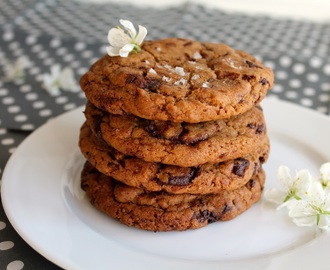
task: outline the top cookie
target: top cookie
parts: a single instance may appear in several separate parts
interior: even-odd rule
[[[87,97],[93,104],[101,109],[114,114],[130,113],[146,119],[179,122],[188,122],[193,123],[221,119],[240,114],[250,109],[255,103],[259,103],[265,96],[268,90],[273,86],[274,78],[272,70],[264,66],[252,56],[244,52],[235,50],[226,45],[194,41],[186,39],[172,38],[156,41],[144,41],[141,52],[135,54],[131,54],[126,58],[105,56],[98,60],[81,79],[81,86]]]

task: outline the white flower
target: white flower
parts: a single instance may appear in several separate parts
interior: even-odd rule
[[[57,96],[60,95],[60,89],[61,89],[66,91],[75,92],[79,91],[79,86],[75,80],[73,70],[67,67],[62,70],[60,64],[55,64],[57,65],[53,65],[50,69],[50,73],[43,74],[43,86],[48,93],[53,96]]]
[[[324,190],[321,183],[315,181],[311,186],[304,200],[299,200],[293,201],[288,204],[289,214],[295,224],[299,226],[312,226],[316,224],[320,229],[327,230],[330,226],[330,196],[329,192]]]
[[[265,198],[270,201],[279,205],[278,209],[286,205],[288,201],[292,199],[301,200],[306,194],[312,182],[312,178],[308,170],[301,170],[297,172],[295,177],[292,179],[289,168],[285,166],[280,166],[278,170],[277,177],[279,181],[281,189],[277,189],[273,188],[265,191]]]
[[[322,163],[320,170],[321,177],[320,180],[323,187],[326,188],[330,189],[330,162],[328,162],[323,164]]]
[[[5,61],[6,63],[4,67],[5,76],[4,79],[6,81],[15,81],[21,79],[23,79],[25,76],[25,70],[30,64],[29,59],[23,56],[21,57],[20,57],[13,63],[11,63],[7,61]]]
[[[131,51],[138,53],[141,49],[140,46],[145,38],[147,34],[147,29],[139,24],[139,31],[137,32],[134,26],[130,21],[126,20],[120,20],[121,25],[123,26],[125,30],[122,29],[118,26],[109,30],[108,35],[108,41],[111,45],[107,48],[107,52],[109,56],[116,56],[127,57]]]

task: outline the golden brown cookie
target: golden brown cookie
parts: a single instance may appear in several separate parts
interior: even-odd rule
[[[114,114],[130,113],[146,119],[177,122],[186,122],[195,123],[226,118],[246,112],[263,99],[269,89],[273,86],[274,76],[271,69],[262,65],[259,61],[247,53],[235,50],[224,44],[207,43],[177,38],[170,38],[165,40],[145,41],[140,52],[136,54],[131,54],[126,58],[105,56],[98,60],[81,79],[81,86],[87,97],[94,105],[101,109]]]
[[[82,127],[80,132],[79,145],[81,151],[84,156],[98,171],[130,186],[141,188],[150,191],[159,191],[163,190],[170,193],[178,194],[185,193],[196,194],[217,193],[226,190],[232,190],[240,187],[246,184],[252,177],[255,173],[259,172],[263,163],[268,159],[269,149],[269,140],[266,138],[263,146],[258,148],[255,152],[242,157],[214,164],[209,163],[194,167],[181,167],[149,162],[134,157],[126,156],[96,137],[85,123]]]
[[[265,176],[263,171],[254,176],[245,186],[232,191],[226,191],[216,194],[200,195],[178,194],[174,195],[163,192],[146,192],[140,188],[130,187],[116,181],[112,178],[104,175],[99,172],[90,164],[86,163],[81,175],[81,185],[90,201],[95,207],[109,216],[119,220],[120,222],[129,226],[134,226],[141,229],[155,231],[165,231],[194,229],[203,227],[210,223],[221,221],[231,220],[245,211],[260,199],[263,187]]]
[[[185,167],[197,166],[206,163],[216,163],[231,159],[238,158],[252,152],[263,144],[266,133],[266,126],[262,110],[260,106],[255,106],[250,110],[243,114],[220,120],[197,123],[178,123],[159,121],[146,120],[132,115],[117,115],[106,113],[88,102],[86,106],[85,114],[88,125],[92,130],[96,134],[117,150],[127,155],[134,156],[150,162],[157,162]]]

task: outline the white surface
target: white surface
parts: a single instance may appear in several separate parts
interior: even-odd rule
[[[262,200],[246,212],[232,221],[213,223],[202,229],[179,232],[154,233],[127,227],[100,213],[91,206],[79,187],[79,176],[83,161],[77,146],[79,130],[84,118],[82,111],[82,107],[50,121],[27,138],[18,148],[9,161],[4,171],[2,183],[2,201],[10,222],[26,242],[44,256],[65,269],[165,269],[221,269],[248,269],[261,270],[312,269],[317,270],[330,268],[324,262],[330,249],[330,234],[318,234],[314,229],[296,227],[283,212],[279,212]],[[320,164],[330,160],[330,119],[319,113],[273,99],[263,101],[264,110],[272,145],[271,156],[265,167],[267,175],[267,187],[276,186],[275,176],[278,166],[282,164],[288,165],[292,170],[305,168],[317,175]]]
[[[235,12],[241,12],[249,14],[265,14],[276,17],[283,17],[295,19],[306,19],[320,22],[325,21],[330,22],[330,1],[326,0],[247,0],[204,0],[137,0],[76,0],[76,1],[96,3],[104,3],[108,2],[119,3],[130,3],[139,6],[162,7],[174,6],[189,2],[207,6],[211,8],[215,8]]]

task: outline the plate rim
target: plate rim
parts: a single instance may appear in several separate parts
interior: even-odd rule
[[[73,110],[66,112],[54,118],[38,128],[23,140],[23,142],[19,145],[14,153],[10,157],[4,169],[2,178],[1,195],[3,207],[6,214],[11,224],[21,237],[34,249],[43,256],[57,265],[61,267],[73,269],[80,269],[80,265],[78,268],[75,261],[71,259],[64,262],[58,260],[57,256],[50,254],[36,244],[34,239],[31,239],[26,233],[26,231],[17,224],[16,219],[10,209],[10,203],[7,197],[7,184],[14,163],[17,158],[19,158],[20,149],[23,149],[37,134],[58,122],[70,117],[78,113],[78,111],[82,111],[83,105]],[[287,101],[279,100],[275,98],[268,97],[261,103],[263,108],[272,102],[278,104],[276,106],[280,106],[285,107],[285,110],[290,109],[294,111],[298,111],[298,113],[307,114],[314,118],[323,119],[319,121],[326,121],[330,123],[330,118],[327,116],[316,111]],[[124,252],[128,252],[134,255],[133,257],[140,260],[143,258],[148,259],[150,263],[157,265],[160,261],[164,262],[164,259],[158,258],[153,254],[144,254],[126,247],[122,247],[117,250]],[[181,265],[180,267],[188,266],[183,262],[183,264],[171,257],[171,260],[175,261],[176,265]],[[201,267],[200,263],[194,261],[195,266]],[[102,237],[98,237],[99,241],[103,241]],[[191,263],[188,263],[190,269],[195,269],[191,267]],[[170,263],[167,267],[172,267]],[[218,265],[215,261],[214,265]],[[114,244],[117,248],[119,246]],[[210,266],[213,265],[211,262]]]

